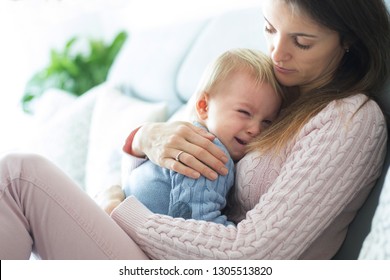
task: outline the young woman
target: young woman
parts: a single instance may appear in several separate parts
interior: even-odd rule
[[[294,102],[284,110],[280,118],[251,145],[251,151],[237,164],[237,178],[230,206],[226,213],[231,221],[237,222],[237,228],[202,221],[186,220],[154,214],[133,198],[128,198],[112,211],[111,218],[102,211],[59,170],[46,161],[35,156],[9,156],[3,159],[0,166],[0,259],[27,258],[32,249],[43,258],[97,259],[102,258],[253,259],[327,259],[333,256],[344,239],[348,225],[363,202],[380,173],[387,137],[385,118],[373,98],[389,74],[388,68],[390,32],[389,16],[383,0],[263,0],[263,14],[266,22],[265,31],[276,76],[283,85],[293,88],[298,92]],[[145,155],[155,163],[194,178],[201,174],[214,180],[218,173],[225,173],[223,152],[209,142],[213,137],[187,123],[147,124],[131,134],[127,142],[128,152],[134,155],[134,166],[143,162]],[[112,188],[102,197],[107,202],[124,197],[118,188]],[[174,160],[180,152],[180,161]]]

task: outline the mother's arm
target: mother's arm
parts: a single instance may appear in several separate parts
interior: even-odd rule
[[[133,156],[140,157],[146,156],[153,162],[161,166],[195,179],[202,175],[212,180],[217,178],[217,174],[226,175],[227,171],[225,164],[228,159],[222,150],[212,143],[215,136],[200,128],[186,122],[172,122],[170,123],[149,123],[142,126],[131,138],[125,147],[127,146]],[[180,151],[183,151],[180,157],[180,162],[174,160]]]
[[[317,116],[314,124],[304,127],[296,143],[287,157],[279,174],[266,193],[262,195],[258,203],[235,228],[218,225],[209,222],[177,219],[166,216],[153,214],[144,207],[132,196],[113,211],[112,217],[151,258],[185,259],[295,259],[305,256],[305,252],[323,236],[332,225],[338,227],[330,229],[333,233],[324,240],[331,242],[332,234],[344,234],[348,223],[343,218],[340,224],[333,224],[352,201],[367,194],[379,175],[386,142],[386,126],[377,106],[369,101],[359,110],[355,112],[360,105],[347,104],[348,113],[343,106],[337,110],[333,108]],[[311,257],[330,257],[337,250],[337,246],[329,249],[326,244],[321,245],[329,251],[322,256],[316,255]],[[358,205],[350,211],[346,214],[350,220]],[[245,170],[252,175],[254,170]]]

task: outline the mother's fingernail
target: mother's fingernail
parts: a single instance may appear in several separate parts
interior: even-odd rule
[[[229,159],[227,158],[229,157],[223,156],[221,159],[223,163],[227,163]]]
[[[228,173],[228,169],[226,167],[222,167],[220,170],[220,173],[223,175],[227,175]]]
[[[210,172],[209,175],[209,179],[213,180],[217,179],[218,175],[218,174],[214,172]]]

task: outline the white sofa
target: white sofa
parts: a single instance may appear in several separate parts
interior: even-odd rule
[[[180,24],[144,30],[137,32],[130,32],[130,38],[112,66],[107,82],[91,90],[78,99],[74,99],[57,91],[47,93],[40,102],[42,106],[49,104],[52,112],[36,115],[43,124],[30,142],[28,149],[42,153],[50,158],[61,167],[83,188],[92,195],[103,187],[120,182],[120,168],[121,148],[127,135],[132,129],[146,121],[165,121],[171,118],[182,117],[182,109],[194,91],[203,70],[211,59],[228,49],[238,47],[246,47],[260,49],[266,52],[266,46],[262,32],[262,18],[260,8],[251,8],[231,12],[215,17],[190,21]],[[346,240],[336,259],[357,259],[364,237],[368,234],[389,161],[389,156],[382,176],[368,201],[353,223]],[[389,96],[385,94],[381,102],[390,108]],[[57,99],[61,98],[60,107]]]

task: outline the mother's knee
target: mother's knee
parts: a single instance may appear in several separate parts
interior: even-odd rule
[[[9,153],[3,154],[0,158],[0,166],[1,178],[4,179],[4,176],[11,178],[21,177],[21,173],[22,174],[29,170],[33,170],[42,166],[46,165],[49,161],[41,155],[29,153]]]

